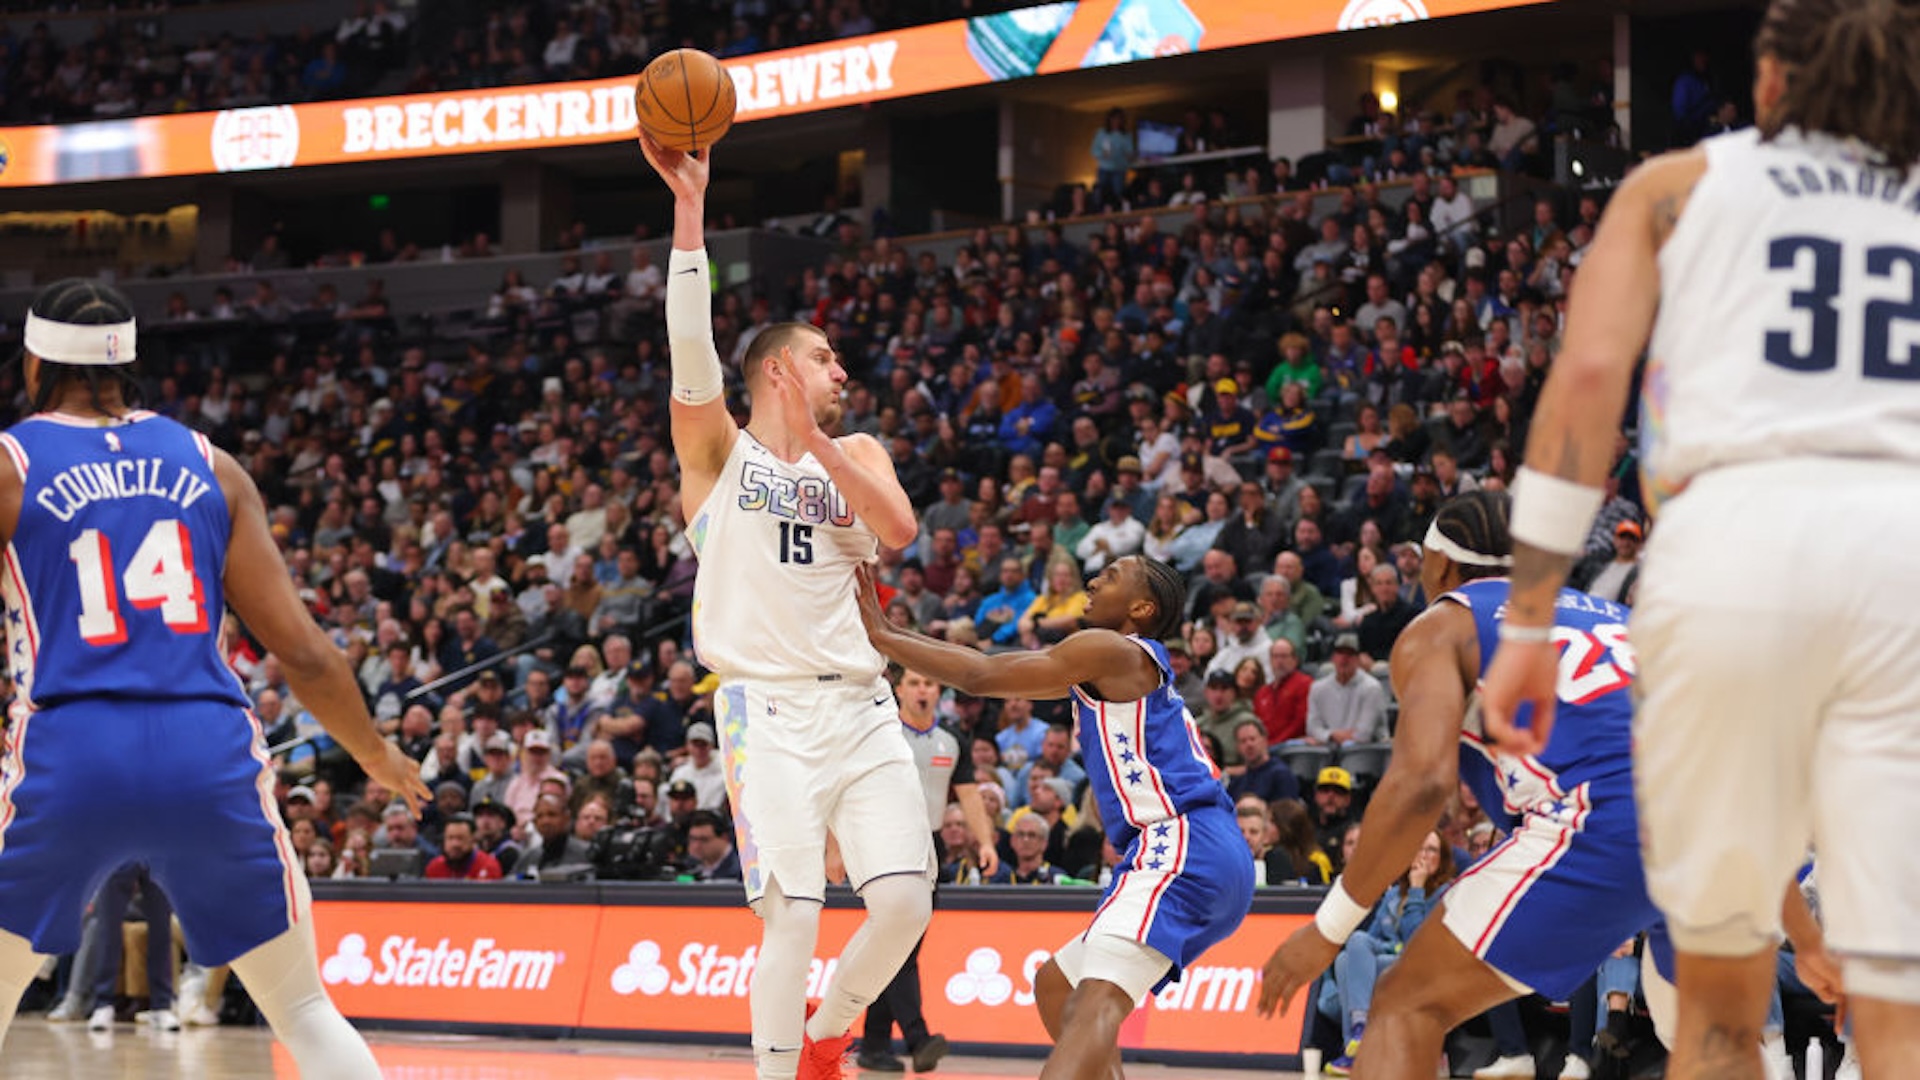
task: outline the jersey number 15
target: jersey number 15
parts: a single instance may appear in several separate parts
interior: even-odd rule
[[[120,588],[116,589],[113,554],[107,537],[97,529],[85,529],[70,543],[69,556],[77,569],[81,607],[78,621],[82,639],[92,646],[121,645],[128,637],[119,597],[123,596],[137,611],[158,608],[164,624],[176,634],[200,634],[208,630],[203,590],[194,570],[190,536],[184,523],[176,519],[156,520],[119,577]]]

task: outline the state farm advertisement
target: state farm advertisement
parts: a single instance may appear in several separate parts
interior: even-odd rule
[[[1292,0],[1280,6],[1266,0],[1065,0],[1010,11],[728,59],[724,63],[736,86],[740,123],[1043,75],[1299,37],[1550,2],[1546,0]],[[633,137],[637,126],[632,76],[608,79],[26,127],[0,127],[0,187],[257,170],[619,142]]]
[[[574,1026],[595,965],[596,909],[507,904],[431,904],[316,902],[314,906],[323,980],[333,998],[350,1017],[388,1019],[440,1019],[479,1023]]]
[[[607,907],[316,901],[323,979],[348,1017],[529,1025],[568,1029],[743,1035],[750,1029],[748,996],[758,951],[760,924],[744,907]],[[957,1043],[1046,1046],[1050,1043],[1035,1011],[1034,979],[1054,949],[1085,929],[1090,914],[1068,912],[955,911],[937,910],[919,958],[925,1007],[930,1026]],[[1124,1048],[1207,1054],[1292,1055],[1299,1050],[1301,1008],[1271,1023],[1255,1014],[1262,965],[1273,948],[1308,917],[1254,914],[1234,937],[1216,947],[1134,1013],[1121,1031]],[[816,1001],[832,982],[835,958],[864,917],[858,910],[825,911],[818,952],[808,975],[807,997]]]

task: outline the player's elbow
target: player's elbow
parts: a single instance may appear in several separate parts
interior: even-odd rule
[[[344,662],[343,654],[322,635],[317,632],[310,635],[302,635],[301,639],[285,648],[275,648],[270,650],[279,662],[290,682],[310,682],[322,678],[335,666]]]
[[[870,523],[881,543],[891,549],[900,550],[911,546],[919,538],[919,524],[909,510],[880,515],[879,519]]]

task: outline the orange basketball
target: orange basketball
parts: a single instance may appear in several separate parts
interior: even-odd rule
[[[667,52],[652,60],[638,78],[635,94],[639,125],[666,149],[691,152],[707,148],[726,134],[734,119],[737,104],[735,84],[719,60],[699,50],[683,48]]]

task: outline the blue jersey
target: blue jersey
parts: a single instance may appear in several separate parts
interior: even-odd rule
[[[1167,652],[1160,642],[1133,636],[1129,638],[1153,658],[1162,678],[1159,686],[1144,698],[1126,702],[1100,701],[1078,685],[1072,690],[1080,743],[1108,838],[1122,852],[1144,828],[1211,806],[1233,811],[1215,764],[1209,758],[1192,719],[1174,686]]]
[[[223,575],[231,524],[228,507],[213,470],[211,446],[203,436],[167,418],[138,410],[117,421],[82,420],[57,414],[39,414],[14,425],[0,440],[24,480],[23,503],[3,567],[10,672],[23,699],[35,710],[85,700],[200,701],[245,707],[250,703],[218,651],[218,630],[224,610]]]
[[[1523,757],[1502,753],[1488,743],[1473,717],[1461,733],[1460,774],[1489,816],[1503,831],[1511,831],[1527,817],[1539,817],[1568,828],[1638,835],[1631,776],[1631,686],[1638,667],[1628,636],[1626,607],[1571,589],[1560,591],[1551,639],[1560,649],[1556,720],[1545,752]],[[1481,675],[1491,663],[1498,645],[1498,626],[1505,612],[1510,583],[1503,578],[1471,581],[1443,598],[1466,607],[1473,614],[1479,638]]]

